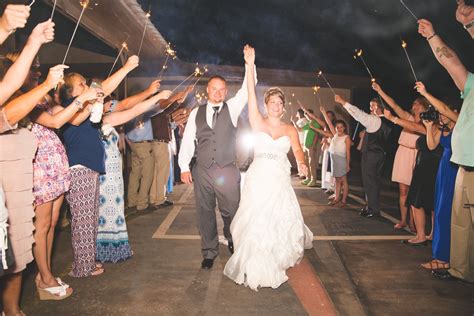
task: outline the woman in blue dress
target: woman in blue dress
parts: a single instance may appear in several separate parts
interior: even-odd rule
[[[422,264],[422,267],[432,270],[445,269],[449,269],[450,251],[451,217],[452,203],[458,166],[450,161],[452,152],[451,149],[451,139],[452,131],[458,118],[458,113],[452,110],[445,104],[428,93],[422,82],[417,82],[416,88],[420,94],[426,97],[440,114],[439,122],[441,127],[437,129],[432,121],[422,121],[427,130],[427,142],[428,148],[432,150],[441,144],[443,152],[440,162],[437,174],[435,188],[434,227],[433,231],[432,254],[433,259],[426,263]]]

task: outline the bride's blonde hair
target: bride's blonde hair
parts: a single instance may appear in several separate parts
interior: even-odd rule
[[[278,87],[271,87],[265,92],[264,97],[264,103],[267,104],[271,96],[275,96],[274,95],[278,97],[282,100],[283,106],[285,106],[285,96],[283,90]]]

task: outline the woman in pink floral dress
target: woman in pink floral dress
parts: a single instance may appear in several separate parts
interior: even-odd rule
[[[53,102],[47,94],[29,116],[31,130],[37,141],[38,147],[33,162],[33,189],[35,213],[35,224],[33,253],[39,272],[35,279],[38,291],[57,288],[61,286],[67,289],[61,293],[49,298],[57,300],[66,298],[72,294],[72,289],[58,278],[54,277],[51,271],[51,255],[55,228],[59,215],[65,192],[69,190],[70,180],[69,164],[64,146],[55,131],[76,115],[82,115],[77,112],[83,109],[83,102],[97,97],[95,91],[85,92],[81,97],[81,102],[67,109],[50,106]],[[22,91],[29,91],[37,86],[40,75],[38,58],[31,66],[30,71],[22,87]],[[19,55],[18,53],[9,53],[6,57],[14,62]],[[81,112],[90,113],[86,110]]]

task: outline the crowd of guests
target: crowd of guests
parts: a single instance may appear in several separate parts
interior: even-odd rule
[[[165,90],[159,91],[160,82],[154,80],[146,90],[120,101],[112,98],[111,94],[128,74],[139,65],[139,57],[131,56],[123,67],[105,79],[93,78],[89,80],[76,72],[63,73],[68,66],[58,65],[51,68],[44,82],[39,83],[40,74],[37,53],[42,45],[54,40],[54,23],[50,20],[36,25],[22,50],[6,53],[0,60],[0,148],[0,227],[2,304],[4,315],[23,315],[19,306],[23,271],[30,262],[35,261],[38,273],[35,278],[36,287],[41,300],[62,300],[74,293],[71,287],[53,274],[51,260],[56,224],[65,197],[71,214],[71,229],[73,260],[70,276],[85,277],[100,275],[104,272],[103,263],[124,261],[134,255],[129,242],[125,218],[124,186],[121,154],[119,148],[119,135],[115,127],[123,125],[147,112],[155,127],[162,128],[163,137],[170,135],[170,125],[177,108],[182,104],[190,89],[171,95],[171,91]],[[166,137],[151,143],[155,158],[155,176],[145,190],[154,190],[151,201],[159,206],[172,204],[164,198],[170,171],[170,156]],[[0,20],[0,37],[1,43],[18,28],[24,27],[30,14],[30,7],[23,5],[7,5]],[[162,159],[169,168],[161,168],[158,164]],[[166,149],[158,148],[161,143],[166,144]]]
[[[105,79],[95,78],[88,79],[76,72],[63,73],[69,66],[58,65],[51,68],[44,82],[40,83],[38,52],[42,45],[54,40],[54,23],[50,19],[34,28],[22,50],[8,53],[0,59],[0,228],[2,303],[5,315],[23,315],[19,305],[23,271],[34,259],[39,270],[34,280],[41,300],[61,300],[70,296],[74,289],[53,274],[51,260],[54,232],[64,197],[70,209],[73,261],[70,275],[74,277],[90,277],[104,273],[104,262],[114,263],[126,260],[133,255],[126,227],[123,171],[119,132],[114,128],[124,125],[132,163],[128,186],[128,210],[139,212],[173,205],[166,195],[172,190],[173,156],[179,149],[179,143],[189,111],[181,107],[190,88],[173,95],[169,90],[160,91],[160,81],[153,81],[147,89],[120,101],[110,96],[127,75],[140,64],[137,56],[130,57],[123,67]],[[449,275],[474,282],[474,235],[472,231],[474,208],[474,147],[471,138],[474,133],[474,91],[474,75],[467,70],[456,55],[435,32],[429,20],[419,20],[419,33],[426,39],[438,61],[450,74],[464,99],[460,112],[447,105],[427,91],[423,83],[417,81],[415,89],[422,95],[414,100],[409,111],[405,110],[374,81],[372,87],[380,97],[370,100],[370,113],[366,113],[336,94],[334,101],[365,128],[359,148],[362,153],[362,178],[367,205],[359,214],[369,218],[380,214],[381,173],[385,158],[385,143],[394,123],[402,128],[391,179],[399,184],[400,221],[394,229],[410,228],[417,235],[406,242],[413,246],[424,245],[432,239],[433,259],[421,266],[433,270],[449,270]],[[308,161],[309,171],[302,184],[315,188],[318,168],[321,159],[321,187],[330,194],[329,205],[346,207],[352,143],[346,122],[336,118],[335,113],[320,106],[321,116],[302,106],[293,122],[300,133],[300,140]],[[24,27],[30,14],[30,7],[22,5],[8,5],[0,20],[0,43],[17,29]],[[459,2],[456,18],[474,38],[474,8]],[[431,215],[433,223],[431,233],[425,234],[426,214]]]
[[[403,128],[398,140],[399,145],[395,157],[391,179],[399,185],[400,221],[394,225],[395,229],[409,228],[416,235],[405,243],[411,246],[423,246],[432,240],[432,259],[420,266],[433,271],[433,275],[441,278],[454,277],[474,282],[474,200],[474,144],[472,140],[474,133],[474,121],[472,117],[474,109],[474,75],[467,70],[453,50],[446,45],[428,20],[420,19],[418,31],[427,41],[439,63],[446,69],[461,93],[463,104],[460,112],[431,94],[422,82],[416,82],[415,89],[421,95],[413,101],[410,110],[406,110],[387,94],[377,82],[372,82],[372,88],[380,97],[370,100],[370,113],[366,113],[348,102],[339,95],[335,95],[335,101],[364,128],[358,148],[362,154],[361,162],[362,180],[367,205],[361,210],[360,215],[369,218],[380,215],[380,193],[382,186],[382,171],[385,159],[388,137],[394,124]],[[313,111],[302,106],[292,123],[300,132],[300,141],[305,150],[310,167],[317,156],[315,147],[322,149],[321,187],[331,194],[329,205],[345,207],[348,190],[347,174],[350,170],[350,154],[351,140],[347,134],[347,126],[345,122],[336,118],[333,112],[327,111],[321,106],[322,119],[314,115]],[[456,17],[474,39],[474,8],[459,0]],[[310,176],[301,182],[305,185],[314,186],[315,178],[312,171]],[[427,214],[431,217],[431,230],[428,234],[425,230]],[[314,131],[324,136],[319,143]]]

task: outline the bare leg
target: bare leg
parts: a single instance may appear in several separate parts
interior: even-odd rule
[[[434,210],[432,210],[431,213],[431,229],[430,233],[427,237],[426,236],[427,240],[432,240],[433,236],[434,224]]]
[[[59,286],[59,285],[52,274],[48,266],[47,239],[50,230],[53,201],[36,206],[35,211],[35,230],[34,235],[35,243],[33,247],[33,252],[39,273],[36,279],[38,287],[43,288]]]
[[[347,177],[347,175],[341,177],[341,181],[343,186],[343,191],[342,202],[344,206],[346,203],[347,198],[349,191],[349,187]]]
[[[341,188],[342,183],[341,182],[341,178],[337,177],[336,180],[335,190],[334,199],[328,203],[330,204],[328,205],[334,205],[338,202],[340,198]]]
[[[406,226],[407,224],[407,217],[408,209],[406,205],[406,201],[409,188],[409,186],[401,183],[399,183],[399,205],[401,217],[400,222],[394,226],[395,228],[400,229]]]
[[[410,243],[420,243],[426,241],[426,237],[425,230],[426,219],[425,212],[423,208],[416,208],[412,206],[412,209],[414,216],[415,225],[417,229],[417,233],[415,238],[409,240]]]
[[[52,249],[53,245],[54,237],[55,233],[55,229],[59,218],[60,212],[61,207],[64,199],[64,195],[61,195],[53,201],[52,211],[51,222],[50,228],[47,237],[47,261],[49,270],[52,271],[51,266]]]
[[[3,288],[2,295],[3,307],[3,311],[6,316],[19,314],[21,310],[19,305],[20,301],[21,290],[22,280],[22,272],[18,272],[4,276],[2,280]]]

